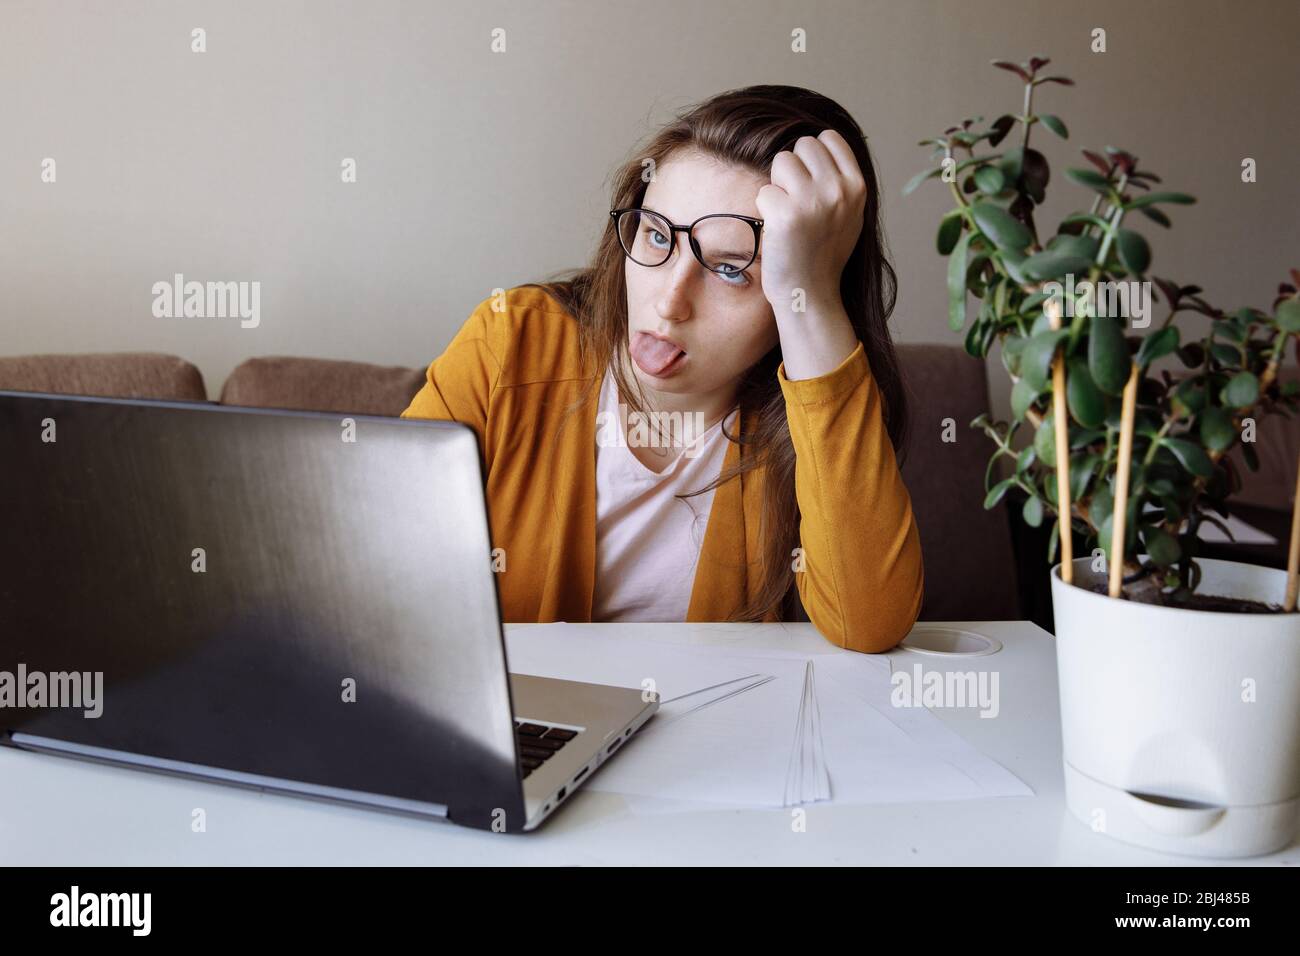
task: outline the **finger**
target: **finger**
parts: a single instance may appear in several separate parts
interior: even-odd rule
[[[759,189],[755,202],[759,213],[759,217],[765,220],[771,219],[778,213],[788,208],[792,201],[788,193],[780,186],[773,183],[767,183]]]
[[[812,187],[813,180],[809,170],[795,153],[783,149],[773,158],[770,176],[771,182],[789,193]]]
[[[823,143],[817,137],[803,136],[796,141],[794,148],[795,153],[809,170],[814,180],[821,184],[828,184],[842,178],[838,165]]]
[[[848,143],[840,133],[833,129],[827,129],[818,138],[823,144],[845,180],[856,188],[865,191],[865,181],[856,157]]]

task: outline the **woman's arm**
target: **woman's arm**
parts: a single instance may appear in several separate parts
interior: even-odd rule
[[[882,399],[861,342],[839,366],[822,376],[791,381],[786,376],[783,362],[777,376],[786,402],[789,427],[796,455],[795,484],[800,513],[800,536],[804,570],[795,574],[797,588],[810,620],[827,639],[844,648],[870,653],[888,651],[906,636],[919,614],[923,593],[923,565],[918,531],[883,417]]]

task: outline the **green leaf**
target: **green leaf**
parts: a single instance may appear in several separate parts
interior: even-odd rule
[[[1041,309],[1038,308],[1051,297],[1051,294],[1046,292],[1036,292],[1026,297],[1020,305],[1018,311],[1021,315],[1028,315],[1037,310],[1038,314],[1041,315]]]
[[[958,332],[964,327],[966,318],[966,288],[967,250],[972,233],[966,232],[958,240],[949,258],[947,279],[949,298],[949,322],[951,330]]]
[[[1128,271],[1135,275],[1143,275],[1150,264],[1151,254],[1149,245],[1143,236],[1130,230],[1120,229],[1117,235],[1117,251],[1121,262]]]
[[[998,254],[1009,276],[1017,283],[1023,285],[1029,284],[1033,281],[1023,270],[1023,264],[1026,258],[1022,251],[1009,250],[1000,250]],[[1026,307],[1022,303],[1021,312]]]
[[[1139,208],[1139,211],[1148,218],[1165,228],[1170,228],[1172,224],[1170,219],[1164,213],[1154,206],[1144,206]]]
[[[1005,177],[999,166],[987,165],[978,169],[974,174],[974,180],[978,188],[984,193],[990,195],[995,195],[1001,192],[1005,187]]]
[[[902,195],[907,196],[922,184],[925,180],[938,176],[941,172],[943,167],[936,167],[936,168],[922,172],[913,177],[904,187],[902,191]]]
[[[986,325],[984,315],[987,305],[987,301],[981,305],[980,313],[971,325],[964,340],[964,348],[968,355],[978,358],[983,357],[982,348],[982,342]]]
[[[1092,260],[1080,256],[1054,250],[1045,250],[1028,257],[1022,265],[1022,271],[1034,281],[1044,281],[1057,278],[1070,273],[1084,273],[1092,266]]]
[[[1096,442],[1104,440],[1106,436],[1106,430],[1102,428],[1079,428],[1071,436],[1070,445],[1071,450],[1076,450],[1084,448]]]
[[[1176,538],[1157,526],[1147,526],[1143,531],[1142,536],[1148,556],[1160,567],[1168,567],[1178,562],[1181,556],[1181,549]]]
[[[1113,395],[1121,394],[1130,374],[1131,364],[1129,349],[1122,330],[1116,320],[1107,316],[1094,316],[1091,321],[1088,349],[1088,365],[1094,382],[1103,392]]]
[[[1222,364],[1230,366],[1238,362],[1240,357],[1237,349],[1229,345],[1222,343],[1216,342],[1210,345],[1211,354]]]
[[[1100,530],[1103,524],[1111,518],[1114,508],[1113,492],[1109,484],[1101,482],[1095,490],[1089,503],[1089,520],[1094,527]]]
[[[1259,381],[1253,373],[1243,370],[1232,377],[1223,390],[1222,397],[1224,404],[1233,408],[1246,408],[1252,406],[1259,398]]]
[[[1096,469],[1101,460],[1100,454],[1090,452],[1080,456],[1072,456],[1070,466],[1070,493],[1073,500],[1078,500],[1084,495]]]
[[[1016,147],[1003,154],[999,164],[1004,174],[1006,181],[1010,183],[1016,183],[1022,176],[1024,160],[1024,152],[1022,147]]]
[[[1049,240],[1046,249],[1060,255],[1076,256],[1091,263],[1098,251],[1099,241],[1096,237],[1071,235],[1067,233],[1059,233]]]
[[[1056,454],[1054,425],[1051,419],[1046,419],[1036,432],[1033,441],[1035,452],[1041,462],[1048,468],[1056,468]]]
[[[1137,364],[1143,369],[1158,359],[1175,351],[1179,345],[1179,329],[1174,326],[1168,326],[1142,339],[1136,359]]]
[[[1087,428],[1095,428],[1105,421],[1106,405],[1105,397],[1092,380],[1086,360],[1079,356],[1071,357],[1067,365],[1068,372],[1066,386],[1068,407],[1075,420],[1081,425]]]
[[[1196,198],[1188,194],[1173,192],[1153,192],[1139,196],[1126,205],[1126,209],[1137,209],[1157,203],[1168,203],[1184,205],[1196,203]]]
[[[978,228],[1001,249],[1022,250],[1032,242],[1032,236],[1029,230],[1005,210],[990,202],[978,202],[970,210]]]
[[[1062,138],[1068,138],[1068,131],[1065,125],[1057,116],[1050,114],[1040,114],[1038,118],[1040,122]]]
[[[1038,527],[1042,524],[1043,518],[1043,500],[1036,495],[1032,495],[1026,499],[1022,508],[1022,515],[1026,523],[1032,527]]]
[[[1039,333],[1031,337],[1020,356],[1020,367],[1021,379],[1039,391],[1044,391],[1048,386],[1052,358],[1059,343],[1068,333],[1068,329],[1058,329]]]
[[[1023,449],[1017,454],[1015,469],[1017,474],[1020,475],[1027,471],[1036,459],[1036,453],[1031,444]]]
[[[1109,223],[1097,215],[1088,213],[1077,213],[1069,216],[1062,220],[1063,225],[1078,222],[1082,222],[1099,227],[1104,231],[1109,229]]]
[[[1075,182],[1098,191],[1107,192],[1110,188],[1109,179],[1092,169],[1078,169],[1072,168],[1066,170],[1066,175]]]
[[[1019,363],[1021,352],[1029,340],[1028,337],[1012,333],[1003,340],[1001,354],[1004,367],[1010,374],[1019,377]]]
[[[1201,410],[1207,403],[1207,392],[1203,384],[1196,380],[1189,379],[1181,382],[1175,392],[1175,398],[1177,402],[1182,404],[1189,414],[1194,414]]]
[[[1224,451],[1231,446],[1237,436],[1230,416],[1224,409],[1217,407],[1208,407],[1201,413],[1199,420],[1199,437],[1205,446],[1214,451]]]
[[[994,508],[1001,500],[1005,495],[1009,488],[1015,484],[1015,478],[1008,478],[997,483],[987,494],[983,505],[986,510]]]
[[[1213,474],[1213,465],[1203,449],[1194,443],[1183,439],[1166,438],[1161,439],[1160,444],[1174,454],[1182,466],[1194,476],[1208,478]]]
[[[1300,333],[1300,299],[1293,297],[1282,301],[1277,308],[1275,319],[1277,324],[1286,333]]]
[[[1010,404],[1014,419],[1018,421],[1023,420],[1027,411],[1037,398],[1039,391],[1023,379],[1019,379],[1012,388],[1010,396]]]
[[[941,256],[947,256],[952,252],[962,232],[962,219],[960,210],[953,210],[944,217],[941,221],[936,241],[937,250]]]

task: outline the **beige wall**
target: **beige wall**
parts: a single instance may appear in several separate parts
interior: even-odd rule
[[[1079,86],[1043,88],[1044,110],[1061,114],[1071,129],[1068,144],[1043,134],[1056,170],[1047,213],[1057,215],[1085,201],[1079,188],[1058,183],[1082,146],[1124,145],[1200,205],[1173,208],[1174,232],[1151,226],[1157,274],[1200,283],[1221,306],[1266,305],[1287,268],[1300,265],[1300,126],[1295,117],[1300,6],[1292,2],[1096,2],[1070,5],[1012,0],[917,2],[482,2],[21,2],[0,0],[0,353],[153,350],[177,353],[199,364],[213,398],[231,367],[249,355],[294,354],[422,366],[440,351],[474,305],[491,291],[584,262],[606,219],[608,174],[635,142],[673,110],[727,88],[763,81],[806,85],[842,101],[867,132],[883,177],[887,232],[902,286],[894,323],[900,340],[960,342],[945,329],[942,261],[932,246],[945,195],[933,186],[903,200],[900,186],[928,160],[916,141],[971,113],[992,116],[1018,108],[1018,81],[988,66],[989,59],[1049,55]],[[154,318],[151,285],[180,272],[193,279],[261,281],[261,324],[250,330],[229,319]],[[1088,51],[1093,27],[1107,29],[1108,53]],[[358,160],[359,182],[340,183],[342,158]],[[493,27],[507,29],[507,53],[488,52]],[[790,30],[807,30],[808,53],[790,53]],[[1241,159],[1258,161],[1258,183],[1240,182]],[[207,30],[207,53],[189,52],[193,27]],[[39,181],[44,157],[57,160],[57,183]]]

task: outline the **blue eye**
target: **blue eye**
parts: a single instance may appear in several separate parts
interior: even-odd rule
[[[662,240],[667,241],[661,232],[651,227],[647,227],[646,233],[652,236],[657,236]],[[655,246],[659,249],[666,248],[666,246]]]
[[[738,270],[733,272],[715,272],[714,274],[723,278],[724,284],[739,288],[749,284],[750,280],[746,273],[742,270]],[[737,282],[728,281],[728,279],[737,277],[744,281]]]

